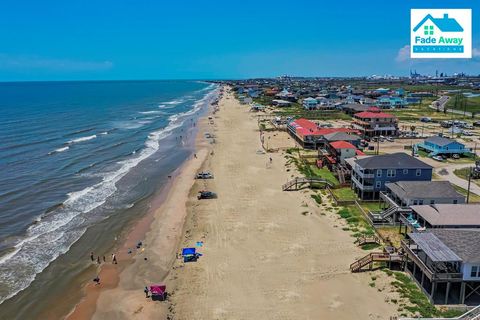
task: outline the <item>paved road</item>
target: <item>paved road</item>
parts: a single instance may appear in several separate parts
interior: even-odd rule
[[[466,190],[468,189],[468,181],[464,179],[460,178],[454,174],[454,170],[459,169],[472,167],[472,164],[447,164],[446,166],[438,167],[434,169],[438,176],[441,180],[445,180]],[[475,194],[480,195],[480,186],[472,181],[470,185],[470,191]],[[428,160],[436,161],[432,159],[425,160],[427,159],[421,159],[428,163]],[[441,175],[439,172],[444,168]]]
[[[440,98],[433,102],[432,103],[429,107],[433,109],[437,110],[437,108],[436,104],[438,101],[439,105],[438,109],[439,111],[443,112],[450,97],[448,96],[441,96]],[[461,110],[449,109],[447,109],[447,112],[452,113],[458,114],[463,116],[464,115],[469,118],[473,117],[472,116],[471,112],[465,112]],[[480,115],[480,114],[476,114],[475,117],[479,117]]]

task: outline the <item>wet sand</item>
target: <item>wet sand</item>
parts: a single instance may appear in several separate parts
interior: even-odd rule
[[[220,111],[214,117],[214,125],[207,123],[207,118],[201,121],[197,151],[198,159],[189,159],[179,172],[161,205],[150,216],[152,220],[145,222],[149,227],[143,242],[145,251],[119,262],[123,270],[110,266],[103,272],[110,272],[113,276],[105,275],[108,283],[86,289],[91,291],[69,319],[336,319],[387,319],[396,313],[396,305],[387,303],[388,293],[369,286],[370,274],[351,274],[349,264],[366,253],[355,246],[349,233],[342,230],[338,215],[326,211],[311,199],[309,191],[293,192],[281,192],[281,185],[297,173],[286,171],[284,153],[262,154],[257,123],[247,106],[241,105],[229,93],[220,101]],[[143,287],[156,282],[165,282],[170,296],[166,303],[144,298]],[[194,246],[197,241],[203,241],[204,246],[198,249],[203,255],[197,262],[184,264],[177,256],[182,246]],[[197,201],[196,193],[203,188],[218,192],[218,199]],[[200,168],[211,171],[216,177],[212,180],[194,181],[193,176]],[[207,131],[215,133],[215,145],[210,145],[202,136]]]

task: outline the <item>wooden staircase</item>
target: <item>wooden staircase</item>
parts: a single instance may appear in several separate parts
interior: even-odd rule
[[[374,235],[369,237],[365,236],[360,237],[354,242],[356,243],[360,246],[367,244],[370,244],[375,243],[380,245],[381,243],[380,238]]]
[[[321,178],[305,177],[298,177],[291,180],[289,181],[282,186],[282,190],[285,191],[291,191],[298,190],[306,184],[312,185],[310,184],[314,183],[322,183],[332,187],[332,184],[326,180]]]
[[[402,256],[398,254],[392,254],[384,252],[372,252],[352,263],[350,267],[351,272],[360,272],[364,267],[368,266],[371,271],[374,262],[391,262],[393,261],[398,262],[402,261]]]

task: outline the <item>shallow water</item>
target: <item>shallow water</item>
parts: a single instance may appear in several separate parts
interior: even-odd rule
[[[178,167],[192,150],[188,139],[192,137],[196,117],[214,96],[214,86],[205,83],[190,81],[123,81],[119,82],[64,82],[0,83],[0,303],[0,316],[20,318],[39,308],[38,303],[46,292],[52,294],[68,287],[68,280],[83,273],[89,268],[88,257],[91,250],[98,252],[108,250],[128,222],[147,212],[149,198],[164,184],[166,175]],[[16,293],[28,287],[27,292]]]

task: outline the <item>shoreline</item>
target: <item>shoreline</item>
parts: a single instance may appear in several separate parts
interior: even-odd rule
[[[173,190],[177,190],[180,186],[179,185],[191,180],[192,187],[194,182],[193,176],[203,164],[207,156],[208,147],[205,140],[201,134],[207,127],[207,118],[211,112],[211,105],[209,105],[205,111],[197,119],[197,128],[193,135],[194,139],[192,156],[188,158],[171,174],[171,178],[166,185],[162,186],[161,190],[152,200],[150,204],[151,208],[140,220],[134,222],[130,229],[125,232],[125,238],[120,240],[116,256],[119,264],[115,265],[110,262],[110,257],[107,257],[107,263],[102,264],[97,268],[100,270],[98,274],[101,282],[100,287],[96,286],[91,282],[84,285],[82,289],[84,293],[82,298],[64,318],[68,320],[85,319],[93,319],[98,310],[99,298],[110,290],[120,289],[119,287],[122,281],[122,274],[126,269],[134,267],[135,263],[141,263],[142,253],[147,252],[149,247],[148,240],[150,232],[151,233],[156,231],[152,229],[154,222],[165,218],[165,212],[171,206]],[[130,248],[135,248],[139,241],[142,241],[143,245],[140,250],[134,251],[131,255],[127,253]],[[164,266],[164,276],[160,278],[165,278],[169,271],[168,265],[174,263],[172,262]],[[143,291],[145,285],[135,290],[139,295],[144,298]],[[178,249],[179,241],[172,247],[175,252]],[[178,233],[177,238],[181,238],[183,227]],[[192,190],[190,186],[186,195]],[[117,318],[118,314],[112,317],[112,319]],[[195,152],[197,158],[192,157]],[[167,310],[162,310],[165,315]],[[184,203],[186,207],[186,198]],[[177,225],[174,230],[178,229]]]

